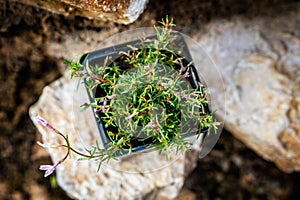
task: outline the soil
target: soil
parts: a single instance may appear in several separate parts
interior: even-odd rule
[[[40,135],[29,118],[28,113],[28,107],[36,102],[44,87],[61,76],[60,62],[54,58],[45,51],[44,43],[50,40],[59,44],[75,30],[89,30],[116,29],[120,31],[136,27],[151,26],[167,14],[175,19],[177,29],[191,35],[201,25],[217,19],[229,19],[234,16],[249,17],[271,15],[276,10],[281,13],[288,12],[284,5],[292,4],[297,1],[271,0],[265,0],[254,3],[244,0],[214,0],[206,1],[192,0],[158,1],[150,0],[147,9],[136,22],[128,26],[96,20],[90,20],[80,17],[58,15],[30,6],[5,0],[0,0],[0,90],[1,94],[0,109],[0,200],[54,199],[70,199],[62,189],[57,186],[55,176],[44,178],[42,172],[38,170],[39,164],[52,162],[46,151],[36,145],[36,141],[40,139]],[[299,199],[300,195],[298,184],[300,180],[300,173],[287,174],[282,172],[273,164],[264,160],[236,139],[229,133],[224,131],[213,151],[206,157],[198,161],[197,167],[186,181],[183,191],[195,195],[199,199]],[[181,195],[183,200],[188,196]]]

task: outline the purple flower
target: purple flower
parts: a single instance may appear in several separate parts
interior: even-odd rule
[[[42,124],[42,125],[47,127],[52,130],[55,130],[54,127],[53,127],[43,118],[39,116],[36,116],[37,121]]]
[[[54,165],[41,165],[39,168],[39,170],[45,170],[44,178],[45,177],[46,177],[52,174],[56,168],[61,162],[58,162]]]

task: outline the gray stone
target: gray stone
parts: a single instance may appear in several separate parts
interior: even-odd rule
[[[283,15],[279,15],[273,18],[268,18],[258,17],[251,19],[234,18],[229,21],[216,21],[203,28],[207,31],[196,37],[200,44],[212,58],[224,78],[224,82],[212,84],[212,91],[215,95],[217,103],[217,113],[225,122],[226,129],[265,159],[274,162],[279,168],[285,172],[300,171],[300,165],[300,88],[300,31],[299,27],[300,19],[300,10],[298,5],[298,10]],[[194,56],[198,63],[206,68],[215,67],[201,61],[201,57]],[[226,110],[223,110],[221,105],[225,103]],[[226,90],[224,94],[222,86],[224,83]]]

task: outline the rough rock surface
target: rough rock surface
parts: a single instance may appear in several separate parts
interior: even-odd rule
[[[72,153],[72,159],[69,159],[57,168],[57,177],[59,185],[73,198],[78,199],[93,199],[98,200],[105,199],[140,199],[173,198],[177,196],[184,182],[185,177],[193,170],[196,165],[197,157],[196,151],[191,151],[183,155],[178,155],[172,154],[169,161],[165,155],[161,154],[156,151],[129,156],[116,161],[112,160],[102,165],[100,172],[97,172],[98,162],[94,161],[77,161],[79,157]],[[48,129],[37,123],[35,116],[40,115],[48,119],[48,122],[54,126],[63,133],[67,133],[71,144],[75,145],[75,147],[83,153],[86,148],[91,149],[97,139],[101,145],[100,138],[94,118],[91,109],[80,113],[79,108],[80,104],[87,101],[87,96],[84,90],[77,90],[77,80],[71,80],[66,75],[45,88],[38,102],[30,108],[30,114],[33,121],[41,133],[45,144],[57,144],[62,143],[58,135],[52,132]],[[65,148],[50,148],[48,149],[54,163],[55,163],[65,155]]]
[[[86,17],[90,19],[101,19],[107,21],[112,21],[118,23],[127,24],[134,22],[144,10],[147,4],[148,0],[95,0],[85,0],[81,1],[75,0],[54,0],[50,1],[38,0],[13,0],[15,1],[45,9],[52,12],[60,14],[68,15],[81,16]]]
[[[199,36],[198,41],[212,58],[220,71],[223,75],[226,88],[226,93],[224,94],[217,85],[222,83],[216,83],[216,90],[212,90],[218,93],[218,105],[222,104],[225,95],[226,110],[219,109],[218,113],[225,121],[225,127],[248,146],[254,150],[261,156],[267,160],[273,161],[280,169],[286,172],[299,171],[300,167],[300,92],[300,31],[299,27],[300,19],[300,10],[298,6],[298,9],[284,14],[266,18],[262,18],[258,17],[252,20],[234,18],[230,21],[220,21],[210,24],[205,27],[206,32]],[[210,68],[209,64],[204,63],[204,66]]]

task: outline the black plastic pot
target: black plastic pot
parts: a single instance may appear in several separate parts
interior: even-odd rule
[[[120,56],[119,52],[127,52],[132,50],[129,45],[137,48],[138,50],[142,45],[140,39],[132,41],[128,42],[101,49],[95,51],[89,52],[83,55],[80,60],[80,63],[85,66],[87,63],[89,66],[93,66],[97,65],[100,66],[104,63],[106,58],[110,56],[110,60],[117,60]],[[182,34],[174,31],[172,34],[177,38],[172,42],[168,48],[172,50],[180,56],[184,57],[189,64],[192,60],[189,50]],[[105,148],[108,148],[110,143],[110,139],[107,135],[101,119],[98,114],[95,113],[95,118],[97,122],[102,142]],[[189,76],[189,81],[193,89],[197,88],[197,82],[200,82],[199,76],[198,76],[196,68],[192,65],[191,66],[188,73],[192,76]],[[137,146],[132,149],[132,152],[137,152],[151,148],[154,145],[151,145],[151,141],[147,141],[150,143],[144,143]],[[116,153],[119,155],[125,155],[129,152],[125,148],[124,151]],[[145,37],[148,39],[154,39],[158,36],[155,35]],[[205,129],[200,131],[205,136],[208,130]],[[184,135],[184,137],[188,137],[196,134],[194,133]],[[209,113],[209,108],[206,104],[205,108]],[[95,90],[95,96],[97,93]],[[89,96],[93,99],[94,97]]]

